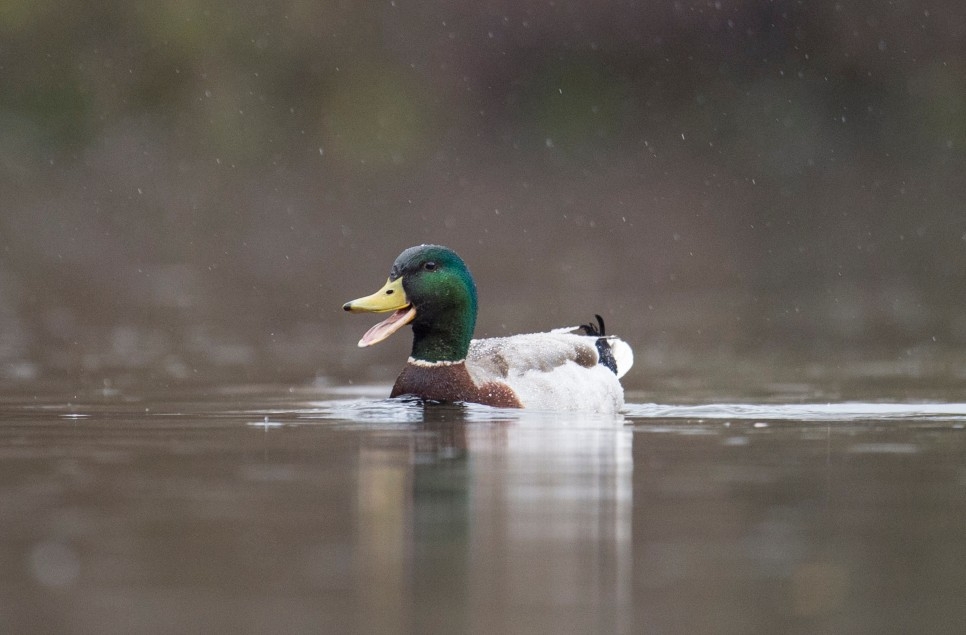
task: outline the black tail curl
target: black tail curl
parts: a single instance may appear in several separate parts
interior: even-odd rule
[[[597,325],[590,323],[584,324],[579,327],[586,335],[597,337],[596,346],[599,355],[599,359],[598,363],[611,370],[616,376],[617,372],[617,364],[610,345],[606,338],[605,327],[603,319],[599,314],[595,314]]]
[[[583,324],[579,328],[587,335],[591,336],[604,337],[605,335],[605,327],[603,319],[599,314],[594,314],[597,321],[597,326],[592,323]]]

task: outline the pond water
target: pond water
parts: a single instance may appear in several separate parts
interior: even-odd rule
[[[854,633],[966,633],[966,403],[938,401],[729,401],[657,404],[632,391],[625,412],[617,418],[385,400],[387,386],[296,387],[266,386],[134,393],[115,389],[7,396],[0,419],[0,633],[299,633]]]

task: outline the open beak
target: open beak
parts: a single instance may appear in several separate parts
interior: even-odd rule
[[[348,302],[342,306],[344,310],[352,312],[383,312],[394,311],[391,315],[368,330],[358,343],[358,347],[365,347],[381,342],[410,322],[416,317],[416,311],[408,301],[402,285],[402,277],[395,280],[389,279],[381,289],[373,294]]]

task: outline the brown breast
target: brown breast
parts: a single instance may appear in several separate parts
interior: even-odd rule
[[[421,365],[410,362],[403,369],[395,383],[390,396],[413,395],[426,399],[445,402],[459,401],[477,403],[498,407],[522,408],[522,405],[513,390],[505,384],[494,382],[487,383],[480,386],[475,385],[463,363],[432,366]]]

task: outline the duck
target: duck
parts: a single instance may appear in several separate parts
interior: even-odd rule
[[[473,338],[479,308],[476,283],[463,259],[453,250],[442,245],[423,244],[405,249],[392,264],[386,283],[376,293],[344,303],[343,310],[354,313],[391,313],[388,317],[370,328],[358,342],[358,347],[368,347],[383,341],[409,324],[413,333],[411,354],[391,389],[390,398],[412,396],[426,401],[476,403],[495,407],[618,413],[624,405],[624,395],[620,380],[633,365],[633,351],[625,341],[605,333],[603,318],[596,314],[596,322],[549,331],[479,339]]]

